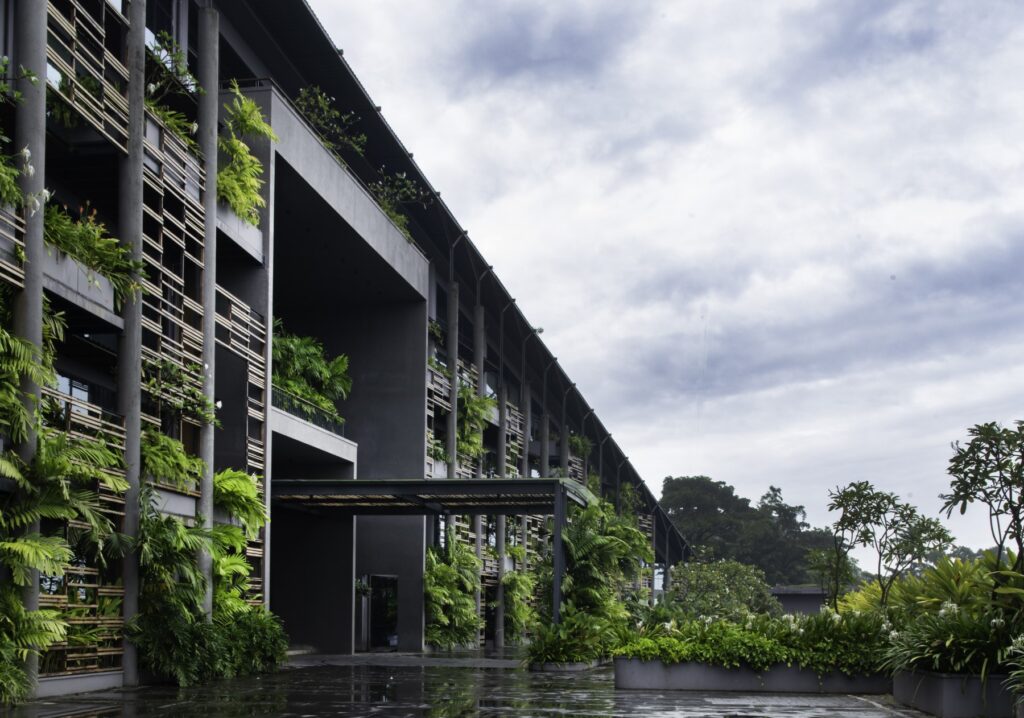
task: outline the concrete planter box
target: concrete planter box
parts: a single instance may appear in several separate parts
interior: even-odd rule
[[[762,673],[746,668],[736,669],[691,662],[686,663],[666,664],[661,661],[646,661],[621,657],[615,659],[615,685],[617,689],[650,690],[686,690],[743,692],[874,694],[889,693],[892,681],[886,676],[881,675],[850,677],[838,672],[820,677],[812,671],[780,664]]]
[[[609,659],[599,659],[587,662],[555,663],[536,663],[530,664],[529,670],[533,672],[566,673],[582,672],[591,670],[598,667],[609,663]]]
[[[240,218],[229,205],[223,202],[217,202],[217,226],[224,234],[230,238],[241,248],[258,261],[263,262],[263,234],[260,228],[252,225]]]
[[[110,282],[105,276],[86,268],[76,260],[51,247],[47,247],[43,259],[43,271],[45,288],[116,326],[121,327],[123,323],[116,309],[114,291]]]
[[[897,702],[942,718],[1009,718],[1014,715],[1014,700],[1012,694],[1002,687],[1006,675],[989,676],[984,684],[975,676],[926,672],[898,672],[893,679],[893,696]]]

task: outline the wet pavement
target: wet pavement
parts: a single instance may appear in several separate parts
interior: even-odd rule
[[[544,674],[527,672],[512,658],[485,658],[453,654],[429,657],[398,654],[375,654],[355,656],[302,656],[293,659],[289,667],[277,673],[254,678],[236,679],[194,688],[154,687],[100,692],[39,701],[20,708],[12,714],[21,718],[136,716],[251,716],[432,717],[441,718],[529,716],[545,717],[656,718],[740,718],[770,716],[784,718],[916,718],[925,714],[894,706],[888,696],[747,695],[714,693],[615,691],[611,666],[579,674]]]

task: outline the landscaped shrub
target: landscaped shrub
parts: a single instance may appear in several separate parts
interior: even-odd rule
[[[444,548],[432,547],[427,550],[424,578],[426,625],[425,639],[428,644],[447,649],[475,644],[482,622],[476,611],[475,595],[480,587],[479,574],[481,563],[469,545],[456,539],[454,531],[450,527],[447,532]]]
[[[728,668],[746,667],[760,672],[778,664],[795,665],[814,672],[820,676],[836,672],[852,676],[871,675],[880,672],[882,654],[886,646],[886,625],[881,617],[870,615],[841,615],[829,611],[815,615],[775,618],[767,616],[751,616],[743,623],[708,618],[687,621],[667,628],[664,635],[634,639],[617,649],[615,655],[643,660],[660,660],[666,663],[695,662]]]
[[[141,443],[141,473],[146,478],[170,485],[180,490],[188,490],[195,489],[203,474],[205,463],[198,457],[189,455],[180,441],[169,437],[152,428],[148,428],[143,431]]]
[[[781,614],[781,606],[772,594],[761,569],[732,560],[723,560],[709,563],[690,562],[673,567],[671,590],[664,604],[678,618],[712,616],[720,618],[737,618],[752,613]]]

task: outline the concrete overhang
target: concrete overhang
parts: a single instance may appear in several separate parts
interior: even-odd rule
[[[270,418],[270,428],[272,433],[287,437],[292,440],[313,448],[334,458],[353,464],[357,462],[358,445],[354,442],[313,424],[277,407],[272,407]]]
[[[286,98],[268,81],[259,81],[260,85],[243,87],[243,92],[260,105],[279,139],[272,146],[278,157],[288,164],[301,178],[363,241],[378,256],[424,300],[429,296],[429,262],[420,250],[404,236],[382,210],[371,194],[339,160],[326,150],[320,140]]]

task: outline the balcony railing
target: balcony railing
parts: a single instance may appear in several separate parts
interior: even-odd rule
[[[338,420],[320,407],[302,398],[275,385],[272,392],[272,402],[273,406],[334,434],[344,438],[344,422]]]

